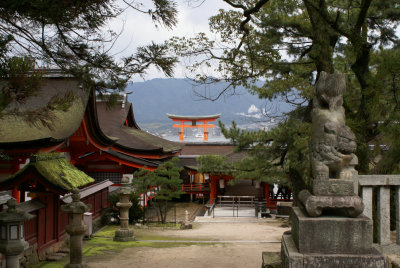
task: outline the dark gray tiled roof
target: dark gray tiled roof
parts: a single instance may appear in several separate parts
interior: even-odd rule
[[[27,213],[29,213],[40,209],[46,207],[46,205],[42,203],[37,199],[33,199],[19,204],[17,206],[18,209]]]
[[[67,110],[56,109],[52,113],[52,119],[50,123],[51,128],[44,126],[39,120],[28,122],[25,117],[17,115],[12,111],[18,107],[13,103],[6,107],[4,112],[11,112],[1,117],[0,122],[0,146],[12,143],[30,142],[40,140],[49,139],[58,141],[66,139],[74,133],[80,125],[85,111],[89,94],[79,87],[78,82],[72,78],[44,78],[42,87],[37,95],[29,97],[23,105],[18,105],[21,114],[28,114],[45,107],[52,98],[62,98],[67,94],[71,94],[75,97]]]

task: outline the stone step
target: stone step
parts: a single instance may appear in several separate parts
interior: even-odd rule
[[[282,266],[280,253],[278,252],[262,252],[262,268],[281,268]]]

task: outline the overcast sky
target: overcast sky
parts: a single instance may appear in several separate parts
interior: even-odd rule
[[[136,47],[148,44],[152,41],[158,42],[162,42],[173,36],[179,36],[194,37],[199,32],[209,33],[208,18],[217,14],[219,9],[229,7],[221,0],[206,0],[198,7],[200,1],[188,3],[188,0],[176,0],[178,7],[178,25],[172,29],[168,29],[162,26],[156,27],[149,16],[130,9],[126,11],[116,19],[113,20],[110,25],[114,31],[119,32],[123,30],[122,34],[113,48],[112,52],[125,56],[135,52]],[[146,80],[165,77],[162,73],[152,68],[145,77]],[[183,65],[179,64],[175,70],[175,77],[180,78],[185,77],[185,71]],[[140,76],[136,76],[131,79],[135,82],[144,80]],[[143,3],[149,3],[149,0],[143,0]]]

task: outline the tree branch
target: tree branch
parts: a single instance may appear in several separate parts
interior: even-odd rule
[[[372,0],[362,0],[361,5],[361,9],[358,15],[357,20],[357,21],[354,27],[353,32],[358,33],[361,31],[361,28],[364,23],[366,19],[369,8],[371,4]]]
[[[249,31],[246,27],[246,25],[251,19],[251,15],[258,12],[262,7],[265,4],[270,0],[261,0],[256,3],[253,8],[248,8],[241,4],[236,4],[229,0],[222,0],[231,6],[235,8],[239,8],[243,10],[243,16],[246,18],[241,22],[240,26],[240,30],[244,32],[246,36],[248,33],[249,35]]]

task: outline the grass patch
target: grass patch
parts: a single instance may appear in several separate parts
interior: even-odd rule
[[[126,248],[143,247],[163,248],[174,247],[180,247],[194,245],[213,245],[216,243],[207,243],[185,242],[179,242],[183,239],[168,239],[175,242],[162,242],[140,241],[135,241],[119,242],[115,241],[111,238],[105,237],[95,237],[90,240],[85,242],[83,249],[83,256],[90,257],[88,256],[102,255],[108,253],[114,253],[119,252]],[[167,240],[163,238],[165,237],[151,236],[147,238],[154,238],[145,240]]]
[[[83,248],[83,256],[87,257],[106,254],[107,253],[114,253],[119,252],[126,248],[141,247],[167,248],[170,247],[178,247],[194,245],[213,245],[216,243],[207,243],[185,242],[182,241],[205,241],[207,240],[195,238],[173,237],[169,237],[153,234],[152,235],[151,230],[147,229],[136,229],[131,226],[134,230],[135,238],[138,240],[150,240],[150,241],[133,241],[121,242],[113,241],[114,233],[120,227],[116,225],[111,225],[106,227],[100,231],[90,240],[85,241]],[[153,240],[157,240],[172,241],[174,242],[150,242]],[[164,224],[158,227],[166,227]],[[170,223],[168,227],[172,226]]]
[[[82,252],[84,257],[83,262],[90,261],[90,259],[94,259],[98,260],[103,258],[108,260],[126,248],[148,247],[159,248],[184,247],[193,245],[206,246],[215,245],[219,241],[207,243],[196,243],[195,241],[208,241],[209,239],[190,238],[180,237],[168,237],[153,233],[155,229],[146,229],[130,227],[134,229],[135,238],[138,240],[148,240],[146,241],[133,241],[121,242],[113,241],[114,234],[120,227],[117,225],[110,225],[96,233],[92,239],[84,241]],[[46,261],[42,262],[30,268],[62,268],[69,261],[69,257],[67,261],[50,262]],[[155,241],[153,242],[150,240],[155,240],[172,241],[170,242],[159,242]],[[185,241],[192,241],[194,242],[183,242]],[[161,228],[167,226],[160,226]]]
[[[153,223],[148,223],[147,225],[150,227],[161,227],[174,228],[178,228],[182,225],[178,223],[159,223],[155,222]]]
[[[115,231],[119,229],[120,227],[120,225],[108,225],[95,234],[95,236],[113,237],[114,237]],[[131,228],[133,227],[131,226],[130,226]]]

